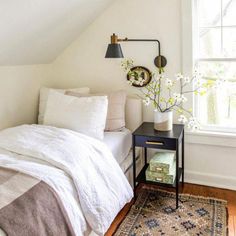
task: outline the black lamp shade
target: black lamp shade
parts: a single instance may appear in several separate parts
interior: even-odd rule
[[[116,43],[111,43],[113,44],[109,44],[107,50],[105,57],[106,58],[124,58],[120,44]]]

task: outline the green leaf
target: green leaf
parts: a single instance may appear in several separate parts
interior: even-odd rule
[[[172,105],[174,104],[175,100],[174,98],[169,98],[168,102]]]
[[[201,97],[202,96],[204,95],[208,92],[205,91],[203,91],[199,93]]]
[[[178,114],[182,114],[183,112],[183,110],[179,108],[177,111]]]

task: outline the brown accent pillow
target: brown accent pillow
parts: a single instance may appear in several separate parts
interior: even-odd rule
[[[121,129],[126,126],[125,125],[125,112],[126,96],[126,92],[122,90],[120,91],[113,92],[106,94],[82,94],[77,92],[71,91],[67,91],[65,94],[67,95],[79,97],[98,96],[102,96],[106,95],[108,98],[108,109],[106,122],[105,131],[116,131]]]

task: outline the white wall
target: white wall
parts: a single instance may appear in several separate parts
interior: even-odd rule
[[[180,39],[181,35],[180,28],[180,0],[123,0],[119,0],[114,2],[111,6],[86,29],[75,42],[62,53],[53,64],[56,76],[61,79],[61,85],[70,86],[88,85],[94,91],[101,91],[122,89],[126,89],[129,93],[134,94],[138,93],[138,90],[128,85],[126,81],[126,76],[122,70],[120,65],[121,59],[104,59],[107,46],[110,41],[110,36],[113,32],[119,35],[119,37],[140,38],[152,38],[161,40],[162,54],[166,56],[168,63],[166,71],[171,76],[180,71],[181,65],[181,43]],[[154,71],[155,67],[152,60],[157,56],[157,45],[154,43],[122,43],[123,52],[126,57],[134,58],[137,65],[143,65]],[[150,110],[145,112],[144,120],[152,119],[152,112]]]
[[[235,170],[236,162],[236,136],[234,135],[210,134],[212,133],[205,134],[197,133],[195,134],[186,134],[186,141],[187,142],[186,149],[186,164],[187,170],[186,176],[188,181],[194,183],[236,190],[236,168]]]
[[[44,85],[52,85],[53,81],[48,78],[50,67],[49,65],[35,65],[33,66],[16,66],[0,67],[0,129],[26,123],[34,123],[36,122],[38,102],[39,88]]]
[[[127,85],[125,75],[121,69],[120,64],[120,60],[114,59],[105,59],[104,57],[109,38],[112,33],[117,33],[120,37],[139,38],[158,38],[161,42],[163,55],[165,55],[168,61],[166,72],[170,76],[182,70],[189,62],[182,64],[182,52],[188,51],[189,45],[182,44],[182,25],[181,4],[180,0],[118,0],[109,8],[93,23],[84,31],[76,41],[61,54],[53,64],[54,77],[61,81],[57,85],[70,87],[79,86],[89,86],[94,92],[101,91],[123,89],[127,90],[130,94],[135,94],[138,90]],[[199,136],[188,134],[186,137],[186,181],[194,183],[233,189],[236,189],[236,173],[235,169],[236,163],[236,139],[232,138],[230,140],[226,137],[219,138],[209,135]],[[153,58],[156,56],[155,45],[142,43],[123,43],[122,45],[124,56],[134,58],[137,65],[143,65],[153,70]],[[144,114],[144,120],[152,121],[152,111],[145,109]],[[185,67],[183,71],[190,71],[190,68]],[[190,31],[185,35],[191,35]],[[222,146],[218,143],[220,139]],[[228,142],[232,144],[227,146]]]
[[[34,1],[30,0],[12,0],[10,1],[0,1],[0,65],[6,66],[11,65],[28,65],[50,63],[94,20],[113,0],[49,0]]]
[[[73,0],[69,1],[65,0],[43,0],[39,1],[23,0],[21,1],[15,0],[9,1],[0,1],[0,99],[0,129],[26,123],[36,123],[39,91],[41,86],[53,86],[57,87],[57,78],[51,77],[51,64],[45,64],[54,60],[58,54],[76,38],[113,0]]]

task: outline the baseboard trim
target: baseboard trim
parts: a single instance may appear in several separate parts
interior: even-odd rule
[[[226,189],[232,190],[236,190],[236,178],[231,176],[225,176],[210,174],[198,172],[190,171],[185,171],[185,182],[202,185],[209,186]]]

